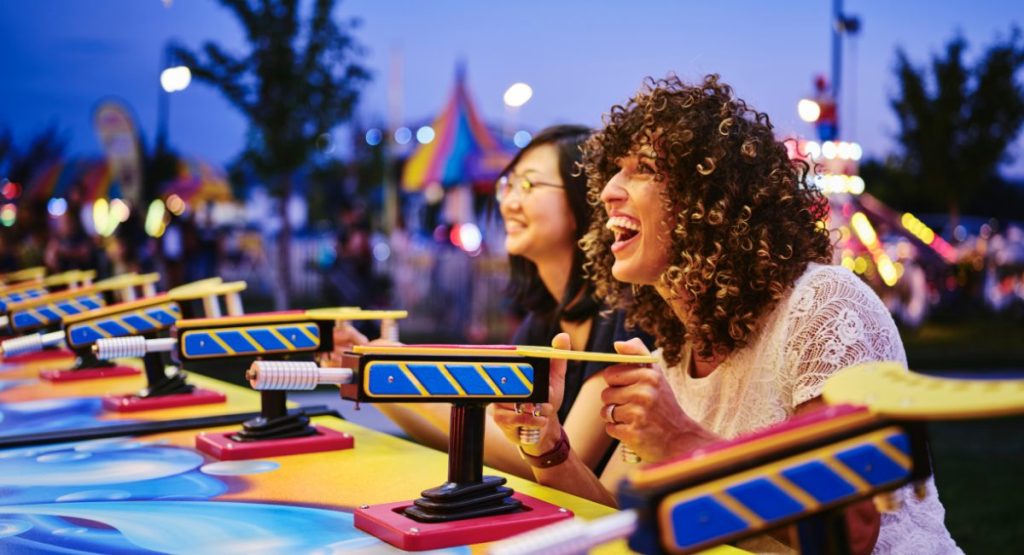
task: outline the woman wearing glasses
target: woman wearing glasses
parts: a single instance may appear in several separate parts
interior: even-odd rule
[[[511,341],[516,345],[548,345],[557,334],[565,332],[578,350],[614,352],[613,343],[638,335],[624,331],[622,312],[606,310],[593,296],[593,285],[583,276],[584,255],[578,244],[590,225],[591,209],[587,201],[587,181],[578,166],[582,159],[581,147],[591,132],[586,126],[560,125],[541,130],[512,160],[496,184],[496,197],[505,225],[507,250],[510,264],[510,292],[513,302],[527,314]],[[601,410],[599,395],[605,384],[598,378],[605,364],[570,362],[566,367],[558,417],[573,441],[589,447],[579,455],[584,463],[599,474],[614,450],[613,440],[600,429],[590,427],[588,413]],[[447,450],[448,404],[383,404],[378,407],[416,441],[441,450]],[[489,418],[485,438],[485,464],[532,479],[530,464],[544,464],[504,439],[501,431]],[[367,340],[348,326],[336,334],[335,345],[358,344]],[[512,412],[543,410],[541,406],[506,406]],[[589,399],[589,403],[576,403],[577,397]]]

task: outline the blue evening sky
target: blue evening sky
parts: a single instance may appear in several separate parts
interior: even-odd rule
[[[769,113],[781,133],[813,134],[810,126],[797,118],[795,102],[811,93],[813,75],[830,72],[830,0],[667,1],[527,0],[508,2],[437,0],[343,0],[335,11],[338,17],[359,17],[363,24],[355,33],[368,52],[365,61],[376,79],[365,89],[358,112],[363,122],[387,121],[390,75],[399,75],[401,121],[416,124],[431,119],[450,93],[456,60],[466,60],[470,90],[483,116],[496,125],[505,121],[502,93],[512,83],[523,80],[534,87],[534,98],[511,118],[529,130],[564,121],[598,125],[603,112],[635,91],[644,76],[675,72],[689,80],[716,71],[753,105]],[[156,123],[159,73],[164,43],[173,37],[193,49],[210,39],[239,52],[245,45],[241,28],[230,13],[213,0],[0,0],[0,126],[7,126],[23,141],[53,122],[69,133],[73,155],[99,154],[99,144],[91,125],[91,110],[102,97],[115,96],[130,104],[151,145]],[[883,156],[894,149],[895,120],[888,103],[897,86],[892,70],[898,45],[918,64],[925,64],[958,32],[968,39],[971,62],[993,40],[1024,20],[1024,10],[1005,0],[937,1],[845,0],[845,11],[861,17],[861,35],[846,44],[842,115],[845,137],[861,142],[868,156]],[[196,82],[171,98],[169,141],[182,152],[225,163],[241,150],[246,121],[210,87]],[[1024,178],[1024,161],[1018,160],[1006,173]],[[1024,138],[1013,147],[1019,158],[1024,158]],[[338,130],[335,141],[348,141],[345,131]]]

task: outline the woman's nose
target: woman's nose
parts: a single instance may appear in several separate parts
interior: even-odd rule
[[[602,190],[600,195],[600,199],[605,205],[625,200],[626,196],[625,181],[625,177],[621,170],[610,179]]]

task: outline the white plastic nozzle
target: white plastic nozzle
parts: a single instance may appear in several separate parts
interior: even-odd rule
[[[636,529],[637,517],[635,511],[627,510],[588,522],[578,519],[564,521],[537,529],[494,543],[487,552],[491,555],[572,555],[586,553],[593,548],[611,541],[628,537]]]

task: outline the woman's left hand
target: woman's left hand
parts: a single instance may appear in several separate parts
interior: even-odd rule
[[[690,451],[720,439],[712,433],[704,429],[684,412],[677,402],[660,366],[654,365],[616,364],[605,369],[603,375],[608,386],[602,393],[603,410],[601,416],[606,423],[606,432],[636,452],[644,462],[658,462]],[[621,354],[650,355],[649,351],[640,339],[635,338],[629,341],[615,343],[616,351]]]

